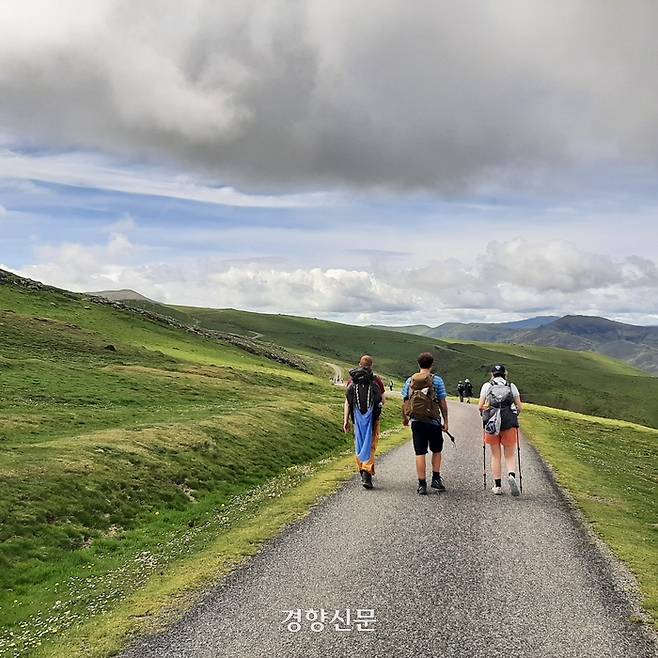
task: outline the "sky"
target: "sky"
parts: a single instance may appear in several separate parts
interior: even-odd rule
[[[0,5],[0,267],[52,284],[77,291],[129,288],[162,302],[302,315],[363,324],[437,324],[447,321],[503,321],[536,315],[582,313],[642,324],[658,324],[658,40],[658,4],[652,1],[568,0],[450,2],[443,0],[221,0],[72,1],[26,0]]]

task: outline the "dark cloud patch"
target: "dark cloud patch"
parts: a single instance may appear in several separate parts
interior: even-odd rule
[[[188,167],[228,183],[269,191],[324,186],[423,188],[449,193],[497,185],[516,187],[521,182],[542,186],[558,172],[605,163],[655,167],[658,148],[658,75],[656,71],[658,4],[650,0],[625,3],[608,0],[563,0],[453,3],[446,0],[362,0],[358,3],[339,0],[191,0],[99,1],[82,8],[78,2],[28,2],[0,7],[0,125],[22,143],[99,149],[137,160],[153,158]]]

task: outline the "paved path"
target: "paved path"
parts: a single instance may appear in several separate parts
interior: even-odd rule
[[[416,496],[412,449],[407,443],[380,461],[374,491],[365,491],[354,478],[337,494],[321,504],[313,514],[273,542],[244,569],[238,571],[209,593],[206,599],[166,633],[139,642],[124,658],[265,658],[423,657],[440,658],[645,658],[657,655],[640,626],[627,621],[634,611],[619,572],[578,523],[532,449],[524,445],[524,494],[521,498],[496,497],[482,490],[480,424],[475,405],[452,403],[450,425],[458,441],[457,450],[447,443],[443,470],[448,492],[421,497]],[[332,627],[316,633],[306,626],[295,634],[284,629],[282,610],[299,609],[375,609],[375,632],[336,632]]]

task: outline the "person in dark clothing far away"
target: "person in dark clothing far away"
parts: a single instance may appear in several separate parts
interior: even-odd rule
[[[426,455],[429,447],[432,453],[432,474],[431,487],[440,491],[446,491],[440,473],[442,457],[443,441],[442,430],[448,432],[448,418],[447,393],[442,377],[431,372],[435,357],[429,351],[418,356],[419,372],[407,379],[402,390],[403,404],[403,417],[405,426],[411,424],[414,449],[416,456],[416,468],[418,480],[417,494],[427,495],[426,468]]]
[[[457,389],[459,397],[460,402],[463,402],[464,398],[464,383],[460,380],[458,383]]]
[[[473,397],[473,386],[469,379],[468,378],[464,380],[464,396],[467,400],[467,403],[470,404],[470,398]]]
[[[350,377],[346,386],[343,429],[348,434],[351,430],[351,421],[354,425],[355,443],[355,458],[364,488],[373,489],[372,477],[375,473],[375,453],[380,435],[381,415],[384,402],[384,396],[385,388],[381,378],[375,375],[372,370],[373,360],[369,355],[363,355],[359,362],[359,366],[350,371]]]

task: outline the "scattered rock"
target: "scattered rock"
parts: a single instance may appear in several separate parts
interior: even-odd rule
[[[109,344],[105,346],[104,349],[112,352],[116,352],[117,351],[114,345],[110,344]]]

